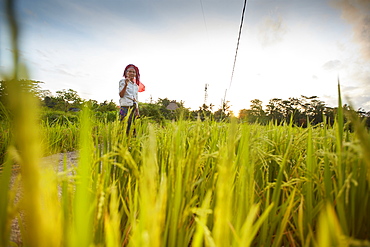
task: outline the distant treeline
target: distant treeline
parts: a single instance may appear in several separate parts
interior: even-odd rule
[[[213,104],[208,105],[204,104],[197,110],[191,110],[185,107],[185,102],[182,101],[178,102],[167,98],[147,103],[139,103],[140,111],[140,115],[151,119],[157,122],[162,122],[166,120],[176,120],[180,118],[190,120],[199,120],[203,121],[207,119],[217,121],[227,121],[233,118],[237,118],[242,122],[265,124],[273,121],[279,124],[284,123],[289,123],[303,127],[307,126],[308,122],[312,125],[316,125],[323,122],[331,124],[334,122],[337,110],[337,107],[330,107],[316,96],[302,96],[299,98],[290,98],[286,100],[277,98],[271,99],[265,107],[262,101],[258,99],[252,100],[249,108],[241,109],[237,116],[230,110],[230,102],[226,101],[215,110]],[[99,118],[105,118],[109,121],[113,121],[117,118],[119,106],[111,100],[100,103],[95,100],[84,100],[72,89],[57,91],[54,96],[49,90],[41,90],[40,84],[43,82],[28,80],[21,80],[25,89],[32,91],[40,101],[41,106],[46,110],[43,116],[50,122],[54,122],[61,119],[67,119],[67,121],[77,121],[77,113],[83,104],[87,103]],[[362,108],[355,110],[351,109],[347,104],[343,106],[344,111],[355,111],[359,117],[365,121],[366,126],[370,128],[370,111],[367,112]],[[5,104],[7,81],[0,81],[0,102]]]

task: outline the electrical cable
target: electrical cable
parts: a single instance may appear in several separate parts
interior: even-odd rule
[[[244,4],[242,12],[241,20],[240,23],[238,36],[236,50],[233,64],[231,77],[230,80],[229,89],[230,89],[233,79],[235,68],[238,52],[239,46],[242,30],[244,19],[246,9],[248,4],[248,0],[244,0]],[[225,103],[226,97],[227,89],[225,89],[225,93],[223,103]]]
[[[246,9],[248,2],[248,0],[245,0],[244,3],[241,19],[239,30],[239,32],[237,42],[236,50],[234,60],[232,71],[229,87],[230,89],[233,78],[236,62],[238,51],[240,41],[242,30],[244,19]]]
[[[203,18],[205,27],[207,35],[207,39],[208,37],[208,31],[205,17],[204,12],[202,1],[203,0],[200,0],[200,2]]]

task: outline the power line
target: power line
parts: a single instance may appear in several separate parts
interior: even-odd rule
[[[236,62],[238,51],[240,41],[242,30],[244,19],[246,9],[248,4],[248,0],[244,0],[244,3],[242,12],[241,19],[240,23],[238,36],[237,43],[234,60],[233,65],[232,72],[230,80],[229,89],[230,89],[232,82],[234,74]],[[200,3],[203,17],[204,23],[206,29],[207,35],[208,37],[208,33],[206,21],[203,7],[202,0],[200,0]],[[226,98],[227,90],[226,88],[223,102],[224,105]],[[206,86],[206,94],[207,92],[207,84]]]
[[[236,50],[233,65],[232,72],[230,80],[229,89],[230,89],[232,82],[234,74],[236,62],[238,51],[240,41],[242,30],[244,19],[246,9],[248,4],[248,0],[245,0],[244,2],[241,19],[240,23],[238,36]],[[222,105],[224,106],[226,101],[227,89],[225,89],[224,99],[223,100]]]
[[[240,41],[242,30],[244,19],[246,9],[248,2],[248,0],[245,0],[244,3],[241,19],[239,30],[239,32],[237,42],[236,50],[234,60],[232,71],[229,87],[230,88],[232,83],[236,62],[238,51]]]
[[[208,31],[205,17],[204,12],[203,3],[202,5],[202,0],[200,0],[200,2],[203,18],[205,27],[207,35],[207,39],[208,37]]]

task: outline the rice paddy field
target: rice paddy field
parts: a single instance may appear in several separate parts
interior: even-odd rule
[[[126,122],[107,122],[94,120],[88,106],[81,112],[79,123],[68,125],[48,125],[39,121],[39,109],[33,96],[20,88],[15,81],[9,88],[9,103],[10,117],[7,124],[2,124],[3,142],[6,156],[0,179],[0,246],[177,246],[370,246],[370,204],[369,200],[370,166],[370,139],[368,130],[354,116],[350,116],[352,128],[347,128],[340,106],[334,126],[324,124],[305,128],[271,123],[265,126],[233,122],[198,121],[194,122],[180,120],[158,125],[142,118],[135,122],[136,135],[125,133]],[[56,164],[41,165],[41,157],[67,150],[78,150],[78,161],[70,167],[65,160],[62,171],[55,169]],[[21,231],[21,238],[18,242],[10,241],[13,221],[18,221]],[[11,94],[21,95],[14,102]],[[14,175],[14,167],[19,167],[19,172]],[[16,176],[15,183],[10,183],[12,176]],[[20,189],[23,193],[16,199]]]
[[[136,134],[125,135],[127,122],[96,121],[87,106],[80,114],[78,123],[63,125],[49,125],[40,121],[40,111],[36,99],[19,83],[18,78],[27,78],[27,69],[18,59],[16,19],[9,13],[9,22],[14,48],[14,71],[2,76],[8,81],[7,88],[6,118],[0,125],[0,148],[4,161],[1,165],[0,180],[0,246],[32,246],[42,247],[65,246],[71,247],[94,246],[182,247],[265,246],[370,246],[370,139],[369,132],[355,115],[349,113],[345,124],[340,93],[337,114],[334,125],[322,124],[305,128],[295,127],[289,124],[278,125],[272,122],[264,126],[233,122],[197,121],[193,122],[180,120],[158,125],[144,118],[135,122]],[[58,162],[44,163],[42,157],[75,149],[79,155],[76,163],[68,165],[66,157],[60,170]],[[15,221],[20,229],[20,238],[16,241],[11,238]]]

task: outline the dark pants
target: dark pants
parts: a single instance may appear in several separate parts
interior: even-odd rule
[[[122,122],[124,118],[129,114],[127,124],[127,128],[126,132],[128,135],[130,130],[132,122],[138,117],[137,113],[136,104],[132,105],[134,106],[121,106],[120,111],[120,119]],[[135,128],[133,131],[135,135]]]

